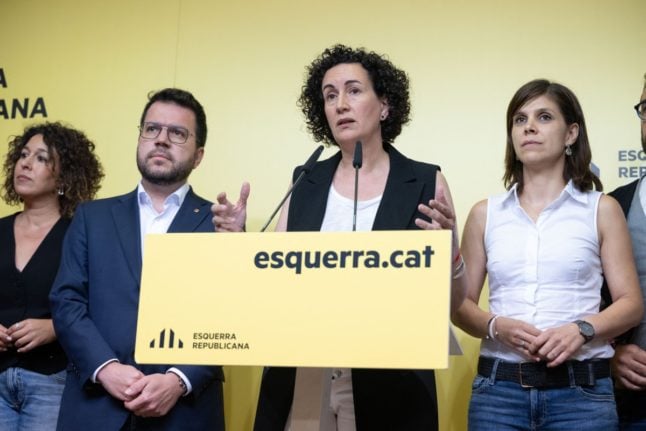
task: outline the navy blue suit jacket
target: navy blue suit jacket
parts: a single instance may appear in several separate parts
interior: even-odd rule
[[[222,370],[219,366],[140,365],[134,361],[134,351],[142,262],[140,240],[140,225],[136,191],[125,195],[86,203],[79,206],[65,237],[60,268],[50,295],[54,325],[60,342],[69,357],[68,374],[60,410],[58,430],[114,431],[121,428],[130,414],[122,402],[113,398],[98,384],[92,383],[91,378],[96,369],[110,359],[116,358],[123,364],[135,366],[145,374],[164,373],[172,366],[182,371],[190,381],[193,388],[192,393],[181,399],[165,417],[144,420],[155,430],[223,430]],[[168,231],[173,232],[214,232],[210,209],[211,203],[196,195],[190,190]]]

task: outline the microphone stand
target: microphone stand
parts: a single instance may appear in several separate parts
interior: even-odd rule
[[[362,145],[361,141],[357,141],[355,145],[354,155],[353,160],[353,166],[355,170],[354,196],[353,220],[352,231],[356,231],[357,208],[358,200],[358,188],[359,170],[362,165]]]
[[[305,176],[308,173],[304,170],[301,171],[294,183],[282,199],[265,224],[259,232],[264,232],[267,228],[277,213],[282,207],[284,203],[291,194],[294,189]]]
[[[320,156],[324,148],[321,144],[312,154],[302,167],[300,172],[297,178],[294,183],[289,189],[272,214],[260,231],[260,232],[264,232],[267,228],[277,213],[282,207],[284,203],[291,194],[296,187],[305,176],[307,176],[314,166],[316,162]]]

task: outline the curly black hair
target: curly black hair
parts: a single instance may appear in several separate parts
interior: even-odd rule
[[[410,116],[409,79],[405,72],[397,68],[384,56],[371,51],[367,51],[363,48],[354,49],[344,45],[338,44],[330,48],[325,49],[307,68],[307,74],[306,81],[302,88],[298,104],[305,116],[308,129],[312,134],[316,142],[323,142],[330,145],[337,145],[327,121],[325,113],[322,83],[325,73],[333,67],[339,64],[358,63],[367,71],[377,96],[386,100],[389,108],[387,118],[381,122],[382,139],[384,148],[390,146],[401,132],[403,125],[409,122]]]
[[[60,164],[57,185],[63,194],[58,195],[61,215],[71,217],[79,203],[93,199],[100,187],[100,183],[104,175],[101,164],[94,152],[95,146],[83,132],[66,126],[58,122],[46,122],[27,127],[21,135],[13,137],[9,143],[9,148],[3,166],[3,171],[5,178],[2,197],[5,202],[11,205],[16,205],[22,203],[22,198],[16,191],[14,187],[14,172],[23,148],[32,137],[40,134],[50,151],[54,150],[57,155]],[[52,158],[52,163],[56,163],[56,159]],[[54,164],[51,169],[56,169]]]

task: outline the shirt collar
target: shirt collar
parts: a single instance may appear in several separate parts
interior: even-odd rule
[[[585,204],[588,202],[588,195],[576,188],[571,180],[569,180],[560,195],[554,202],[561,202],[569,197],[580,203]],[[519,206],[520,204],[517,191],[517,183],[514,183],[510,189],[506,193],[501,201],[500,206],[505,207],[512,205]]]
[[[168,196],[166,198],[164,202],[164,206],[171,204],[173,204],[180,208],[187,194],[190,189],[189,183],[185,183]],[[137,187],[137,191],[138,201],[140,205],[146,205],[151,206],[152,202],[148,194],[140,181]]]
[[[573,199],[585,205],[588,201],[588,194],[579,190],[573,183],[572,180],[569,180],[562,194],[566,193]]]

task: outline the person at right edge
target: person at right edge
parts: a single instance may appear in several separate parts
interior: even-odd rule
[[[618,339],[612,363],[615,382],[615,394],[619,419],[619,426],[621,430],[646,430],[646,323],[643,319],[637,327]],[[628,227],[632,240],[632,246],[642,294],[646,296],[646,184],[643,177],[608,193],[619,202],[626,216]],[[640,101],[634,108],[641,122],[641,136],[642,150],[646,153],[646,74]]]
[[[299,102],[314,140],[338,147],[340,151],[327,160],[316,163],[309,175],[294,191],[290,200],[283,205],[276,231],[352,231],[354,183],[353,155],[356,142],[361,140],[363,149],[363,164],[359,178],[357,230],[453,229],[454,262],[451,300],[452,308],[461,302],[464,265],[458,250],[455,217],[448,185],[438,166],[408,159],[393,147],[393,142],[409,119],[410,105],[407,75],[382,55],[337,44],[326,50],[310,64]],[[434,370],[343,369],[332,369],[329,409],[320,423],[338,431],[409,430],[438,430],[438,417]],[[254,427],[258,431],[296,429],[290,422],[290,412],[296,399],[294,388],[299,386],[295,368],[268,367],[263,374]],[[241,231],[244,225],[244,209],[249,187],[245,183],[237,205],[227,201],[225,193],[218,196],[218,204],[213,207],[214,223],[219,231]],[[296,167],[292,182],[301,170]],[[393,286],[393,294],[397,295],[397,286]]]
[[[539,79],[527,83],[518,89],[508,105],[506,121],[507,134],[504,181],[508,191],[477,203],[471,211],[465,225],[461,249],[468,266],[464,277],[468,285],[467,295],[453,321],[472,336],[482,338],[477,374],[474,378],[468,416],[468,430],[553,430],[604,431],[616,429],[618,423],[609,362],[614,352],[609,341],[640,322],[643,309],[626,223],[617,201],[601,193],[602,181],[590,170],[591,154],[582,108],[573,92],[561,84]],[[604,274],[613,303],[600,312],[601,290]],[[479,307],[480,294],[487,274],[489,287],[489,312]]]

